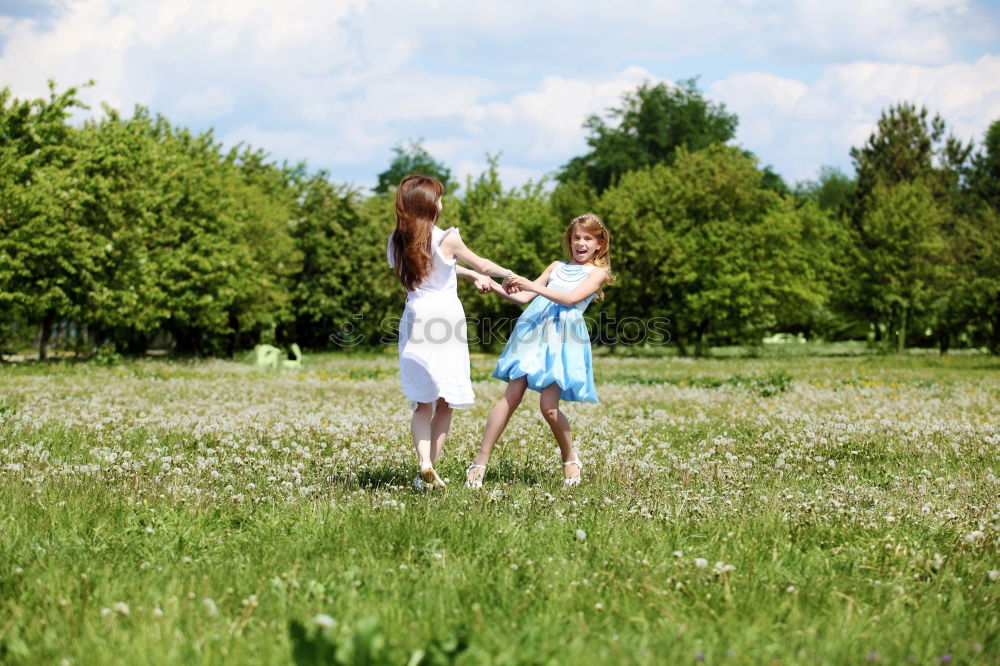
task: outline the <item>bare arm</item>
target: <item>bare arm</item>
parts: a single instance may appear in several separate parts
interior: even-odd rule
[[[523,305],[533,300],[536,294],[528,291],[522,291],[512,294],[508,294],[504,288],[494,280],[490,279],[490,290],[503,299],[518,305]]]
[[[487,259],[480,257],[467,248],[458,234],[450,233],[441,242],[439,248],[446,259],[457,258],[478,272],[484,275],[498,277],[505,277],[512,272]]]
[[[456,273],[458,277],[464,277],[473,280],[477,288],[480,293],[486,293],[491,290],[490,283],[493,281],[488,277],[466,268],[462,266],[456,266]]]
[[[509,293],[501,286],[491,280],[491,290],[498,294],[502,298],[516,304],[525,304],[534,299],[537,294],[534,292],[523,288],[514,293]],[[552,262],[543,272],[538,278],[531,283],[537,286],[545,286],[553,269],[560,263],[558,262]]]
[[[607,268],[595,268],[590,274],[578,287],[569,292],[555,290],[533,282],[529,282],[523,278],[513,278],[511,284],[525,291],[531,291],[548,299],[560,305],[571,307],[596,293],[607,278]]]

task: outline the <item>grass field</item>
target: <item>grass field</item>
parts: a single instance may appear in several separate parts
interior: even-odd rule
[[[496,451],[481,492],[462,488],[463,468],[475,452],[486,413],[505,385],[489,378],[493,357],[473,358],[476,407],[456,413],[441,472],[452,481],[444,493],[418,494],[406,485],[416,470],[408,433],[409,414],[391,355],[308,357],[304,370],[287,374],[262,372],[237,363],[147,360],[106,367],[76,363],[0,365],[0,664],[281,664],[285,663],[718,664],[1000,663],[1000,360],[986,356],[719,359],[597,358],[598,405],[566,405],[585,467],[582,487],[564,490],[556,447],[530,393]]]

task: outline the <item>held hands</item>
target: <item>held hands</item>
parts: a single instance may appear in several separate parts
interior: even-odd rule
[[[523,291],[533,291],[532,287],[534,286],[532,282],[521,276],[512,273],[504,279],[503,287],[508,294],[514,294]]]
[[[476,273],[473,278],[474,283],[479,293],[484,294],[491,291],[491,285],[492,281],[490,277]]]

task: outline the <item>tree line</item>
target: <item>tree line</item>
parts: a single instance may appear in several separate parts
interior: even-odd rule
[[[389,340],[405,295],[385,264],[386,237],[394,225],[394,184],[411,171],[425,172],[445,181],[449,195],[441,225],[458,225],[468,246],[526,275],[535,276],[561,254],[560,237],[569,220],[587,210],[602,215],[613,236],[612,258],[619,281],[608,291],[594,335],[613,346],[637,341],[625,322],[669,321],[666,335],[682,354],[703,354],[709,345],[756,343],[769,332],[784,331],[828,339],[865,338],[897,351],[914,344],[1000,349],[1000,120],[991,125],[980,146],[955,139],[941,118],[905,102],[886,109],[868,140],[851,151],[855,174],[823,169],[817,180],[790,186],[749,152],[733,145],[738,117],[708,100],[691,79],[675,86],[644,84],[623,96],[619,107],[587,120],[588,150],[559,169],[554,179],[506,189],[498,176],[497,159],[459,190],[449,171],[417,142],[395,148],[395,156],[371,193],[332,182],[327,172],[271,160],[264,151],[241,145],[226,150],[210,131],[195,134],[140,106],[128,118],[113,109],[76,127],[70,116],[83,105],[76,87],[61,91],[51,82],[48,99],[22,100],[0,91],[0,353],[35,338],[42,359],[54,339],[87,354],[106,344],[131,355],[165,344],[179,353],[232,355],[261,341],[295,343],[311,349],[376,345]],[[479,323],[479,345],[490,347],[503,340],[494,323],[517,317],[517,308],[460,286],[467,314]]]

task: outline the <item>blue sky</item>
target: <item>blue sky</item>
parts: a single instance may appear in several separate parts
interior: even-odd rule
[[[307,160],[311,167],[328,169],[333,180],[370,188],[391,159],[393,146],[417,138],[460,177],[482,171],[488,154],[499,153],[504,184],[512,186],[547,175],[586,149],[583,119],[617,104],[623,94],[645,81],[669,83],[698,75],[702,92],[740,116],[737,141],[792,182],[812,178],[823,164],[851,170],[848,150],[866,139],[884,107],[906,99],[940,113],[958,137],[980,140],[990,121],[1000,118],[1000,3],[969,0],[822,0],[534,1],[216,0],[0,0],[0,82],[20,98],[43,95],[49,77],[66,87],[94,78],[98,84],[83,94],[99,114],[101,101],[126,112],[141,103],[196,131],[212,127],[227,146],[241,141],[266,150],[277,160]]]

